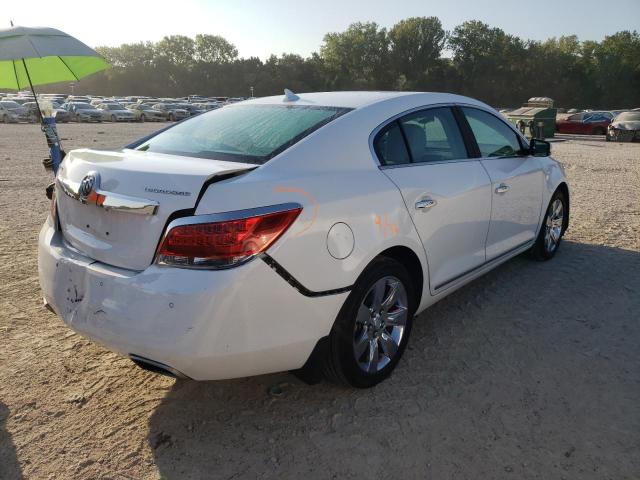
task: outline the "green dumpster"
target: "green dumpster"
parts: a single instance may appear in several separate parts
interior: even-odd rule
[[[523,121],[525,128],[525,134],[533,137],[537,127],[542,123],[542,129],[544,138],[550,138],[554,137],[556,126],[555,122],[556,120],[557,109],[553,107],[553,100],[547,97],[533,97],[521,107],[506,114],[506,119],[517,127],[521,126]]]

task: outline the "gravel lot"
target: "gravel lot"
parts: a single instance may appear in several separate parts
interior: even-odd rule
[[[408,349],[393,377],[373,390],[355,391],[324,383],[309,387],[287,373],[221,382],[184,382],[153,375],[73,333],[42,306],[37,277],[36,236],[49,208],[43,189],[51,179],[39,162],[47,154],[43,136],[35,125],[0,125],[0,478],[344,478],[535,479],[640,479],[640,144],[613,144],[576,137],[553,144],[553,155],[565,164],[572,188],[572,220],[564,242],[555,260],[541,264],[518,257],[427,310],[416,323]],[[152,124],[115,125],[61,125],[60,130],[66,148],[118,146],[160,127]],[[272,386],[280,386],[282,395],[273,395]]]

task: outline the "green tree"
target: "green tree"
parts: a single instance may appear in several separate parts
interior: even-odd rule
[[[325,65],[329,85],[334,89],[370,89],[389,88],[391,77],[389,69],[389,42],[386,29],[378,27],[377,23],[352,23],[345,32],[326,34],[319,53]]]
[[[440,57],[446,42],[446,34],[439,19],[435,17],[412,17],[399,22],[392,27],[389,32],[391,65],[394,69],[394,75],[397,79],[396,84],[402,89],[415,88],[422,84],[428,83],[429,72],[434,72],[441,68]]]
[[[195,54],[195,41],[189,37],[181,35],[164,36],[163,39],[157,43],[156,50],[158,55],[173,65],[185,66],[193,62]]]
[[[217,35],[201,34],[196,35],[194,44],[195,50],[195,59],[202,62],[217,63],[226,63],[231,62],[237,59],[238,52],[235,46],[222,37]]]

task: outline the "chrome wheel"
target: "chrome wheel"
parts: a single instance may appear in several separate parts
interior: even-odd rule
[[[552,204],[546,218],[544,242],[545,250],[550,253],[556,249],[560,241],[564,220],[564,207],[562,201],[557,197]]]
[[[392,276],[387,276],[378,280],[370,289],[365,296],[358,310],[353,335],[353,351],[356,361],[361,369],[368,373],[376,373],[388,365],[397,353],[402,340],[407,322],[408,311],[407,292],[401,281]]]

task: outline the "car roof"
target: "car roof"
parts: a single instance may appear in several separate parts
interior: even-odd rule
[[[274,104],[307,105],[327,106],[356,109],[377,103],[409,96],[421,97],[419,102],[425,105],[429,104],[448,103],[466,103],[470,104],[485,105],[477,100],[467,97],[448,93],[430,92],[365,91],[339,91],[335,92],[296,93],[298,99],[291,101],[285,101],[285,95],[256,98],[249,100],[253,104]]]

